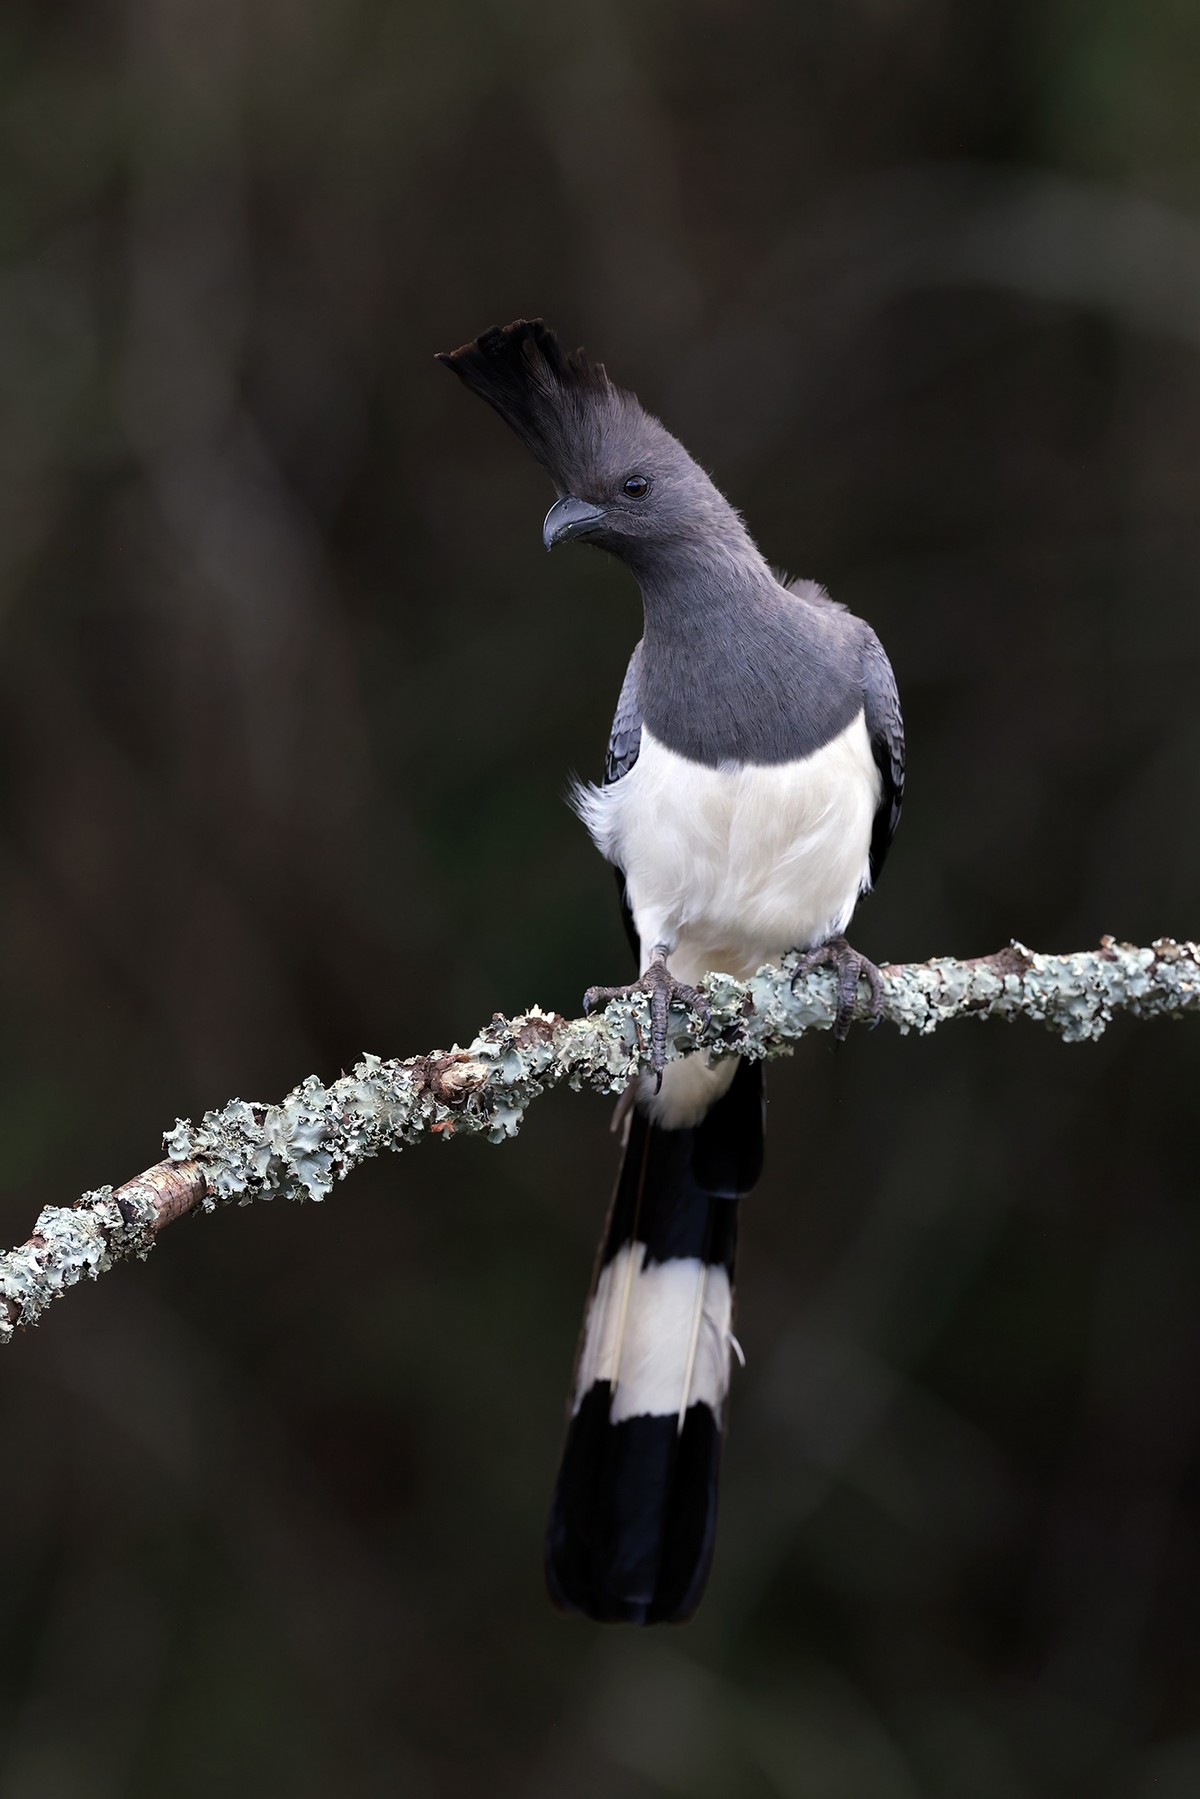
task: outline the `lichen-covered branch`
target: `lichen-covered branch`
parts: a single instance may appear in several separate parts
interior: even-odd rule
[[[168,1158],[123,1186],[87,1192],[73,1207],[47,1207],[27,1242],[0,1257],[0,1341],[10,1341],[16,1327],[35,1323],[50,1303],[84,1276],[95,1277],[128,1256],[145,1257],[164,1226],[186,1213],[279,1196],[320,1200],[363,1159],[434,1136],[481,1134],[496,1143],[516,1134],[531,1099],[562,1082],[603,1093],[622,1091],[639,1067],[649,1030],[645,999],[613,1002],[597,1017],[569,1020],[536,1008],[510,1021],[498,1014],[468,1047],[397,1061],[370,1055],[329,1086],[310,1076],[277,1106],[234,1100],[196,1124],[180,1120],[164,1139]],[[944,1022],[966,1016],[1033,1019],[1073,1042],[1098,1037],[1119,1010],[1145,1018],[1200,1011],[1200,945],[1165,939],[1143,949],[1104,939],[1097,950],[1061,956],[1036,955],[1019,944],[975,960],[944,959],[883,968],[883,1017],[904,1032],[927,1035]],[[765,967],[746,983],[716,974],[705,983],[712,1013],[706,1024],[680,1010],[672,1014],[669,1056],[707,1052],[762,1057],[784,1054],[806,1032],[831,1028],[836,1008],[835,977],[820,969],[791,982],[791,961],[780,969]]]

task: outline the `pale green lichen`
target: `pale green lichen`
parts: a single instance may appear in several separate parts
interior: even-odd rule
[[[165,1141],[171,1158],[199,1160],[210,1173],[211,1205],[265,1194],[322,1199],[355,1163],[383,1148],[398,1148],[428,1133],[445,1136],[480,1133],[497,1143],[515,1135],[534,1096],[558,1082],[602,1092],[620,1092],[638,1069],[649,1031],[648,1002],[637,996],[613,1002],[596,1018],[567,1020],[535,1010],[511,1021],[498,1017],[465,1049],[402,1063],[370,1056],[328,1089],[312,1076],[276,1108],[233,1102],[195,1126],[180,1122]],[[968,963],[945,960],[884,970],[883,1016],[904,1031],[926,1035],[954,1016],[1030,1017],[1075,1042],[1100,1035],[1115,1010],[1178,1012],[1195,1005],[1198,971],[1192,947],[1163,943],[1145,950],[1106,943],[1099,950],[1066,957],[1039,956],[1016,943],[1000,957]],[[782,969],[765,967],[745,983],[717,973],[705,983],[712,1014],[705,1025],[679,1008],[671,1011],[668,1057],[704,1048],[714,1055],[772,1056],[787,1053],[802,1034],[833,1027],[836,1002],[835,976],[817,969],[790,986],[791,962]]]
[[[649,1035],[648,1002],[639,997],[613,1002],[597,1017],[569,1020],[535,1009],[510,1021],[497,1015],[469,1046],[400,1062],[369,1055],[330,1086],[310,1076],[277,1106],[234,1100],[195,1124],[180,1119],[163,1140],[171,1163],[191,1170],[205,1210],[273,1196],[320,1200],[363,1159],[433,1136],[481,1134],[495,1144],[517,1134],[530,1101],[559,1082],[603,1093],[621,1092],[642,1064]],[[1097,1038],[1119,1010],[1138,1016],[1177,1016],[1200,1008],[1200,949],[1166,938],[1144,949],[1104,940],[1098,950],[1058,957],[1036,954],[1015,943],[997,956],[964,962],[947,959],[884,969],[882,1017],[906,1033],[926,1035],[955,1017],[1031,1018],[1075,1042]],[[14,1323],[33,1323],[55,1297],[84,1277],[93,1278],[125,1256],[148,1253],[160,1218],[152,1188],[135,1183],[115,1193],[107,1187],[85,1195],[75,1207],[43,1210],[31,1241],[0,1257],[0,1343],[11,1338]],[[694,1053],[762,1057],[786,1054],[802,1035],[834,1025],[837,983],[829,970],[818,969],[791,983],[793,958],[780,969],[765,967],[745,983],[717,973],[705,982],[712,1013],[706,1022],[673,1009],[669,1027],[668,1056]]]
[[[33,1323],[56,1297],[84,1278],[95,1278],[131,1254],[146,1254],[152,1243],[153,1206],[134,1197],[115,1197],[110,1185],[84,1194],[75,1208],[45,1207],[35,1222],[33,1239],[0,1258],[0,1298],[18,1306],[21,1324]],[[13,1333],[6,1306],[0,1305],[0,1342],[7,1342]]]

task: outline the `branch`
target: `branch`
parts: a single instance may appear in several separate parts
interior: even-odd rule
[[[169,1157],[115,1190],[108,1186],[85,1194],[74,1207],[45,1207],[28,1242],[0,1256],[0,1341],[10,1341],[15,1328],[35,1323],[50,1303],[86,1275],[94,1278],[128,1256],[146,1257],[163,1227],[188,1213],[274,1197],[320,1200],[360,1162],[384,1150],[398,1150],[426,1136],[480,1134],[497,1143],[516,1134],[530,1100],[561,1083],[605,1093],[622,1091],[640,1066],[649,1023],[645,1000],[611,1002],[602,1015],[572,1020],[535,1008],[511,1021],[498,1014],[469,1047],[391,1062],[369,1055],[328,1087],[310,1076],[276,1107],[234,1100],[196,1125],[182,1120],[163,1138]],[[884,967],[882,1017],[904,1032],[927,1036],[943,1022],[967,1016],[1033,1019],[1073,1042],[1097,1038],[1118,1010],[1146,1018],[1200,1011],[1200,945],[1161,939],[1145,949],[1104,940],[1098,950],[1056,957],[1036,954],[1017,944],[987,957]],[[790,985],[791,959],[780,969],[765,967],[745,983],[717,973],[705,982],[712,1009],[707,1025],[681,1010],[672,1011],[669,1057],[707,1051],[757,1058],[784,1054],[809,1031],[830,1029],[836,1010],[835,976],[820,968]]]

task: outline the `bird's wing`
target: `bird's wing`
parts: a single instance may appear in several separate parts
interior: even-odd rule
[[[874,759],[881,776],[881,794],[874,820],[869,856],[870,875],[873,885],[878,879],[900,816],[904,788],[905,760],[904,728],[895,678],[887,656],[874,632],[867,627],[864,640],[862,673],[865,717]]]
[[[850,614],[816,582],[800,578],[786,583],[788,591],[818,610],[818,615],[849,634],[842,639],[852,657],[856,638],[861,646],[861,679],[864,714],[873,756],[881,778],[880,797],[874,819],[869,854],[869,869],[872,886],[879,877],[900,816],[904,784],[905,762],[904,728],[894,674],[883,647],[870,627]]]
[[[603,787],[611,786],[628,774],[638,760],[641,744],[642,721],[638,689],[638,680],[641,658],[641,644],[639,640],[632,653],[617,703],[606,754]],[[627,894],[624,871],[618,864],[615,870],[624,928],[635,957],[640,961],[640,944]]]
[[[641,744],[642,720],[638,690],[638,680],[641,658],[641,645],[640,641],[632,653],[617,704],[607,748],[603,786],[613,785],[629,772],[637,761]]]

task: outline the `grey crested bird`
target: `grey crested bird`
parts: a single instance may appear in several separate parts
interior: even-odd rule
[[[585,1006],[646,992],[652,1008],[650,1055],[627,1108],[624,1155],[588,1301],[547,1541],[547,1583],[558,1606],[599,1620],[649,1623],[689,1618],[701,1598],[712,1558],[723,1416],[730,1376],[737,1205],[762,1171],[762,1064],[696,1055],[663,1065],[668,1005],[704,1006],[699,984],[714,969],[742,977],[796,949],[801,970],[828,961],[839,975],[838,1034],[844,1034],[863,978],[878,1012],[878,973],[843,937],[857,902],[879,876],[900,813],[904,764],[903,726],[892,669],[874,632],[809,580],[786,584],[764,560],[739,514],[669,431],[581,351],[567,354],[542,320],[518,320],[438,358],[500,414],[550,476],[559,496],[543,522],[546,548],[574,539],[609,551],[628,566],[643,593],[644,625],[618,699],[601,785],[577,788],[574,803],[602,854],[615,866],[639,976],[629,987],[589,989]]]

